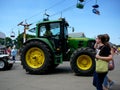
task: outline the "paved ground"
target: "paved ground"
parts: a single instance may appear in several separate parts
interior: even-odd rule
[[[31,75],[26,73],[25,70],[23,70],[22,66],[21,66],[19,61],[17,61],[14,65],[12,69],[13,70],[5,71],[0,71],[0,90],[97,90],[93,87],[92,82],[93,77],[91,76],[92,77],[75,76],[73,72],[71,70],[69,62],[65,62],[61,65],[57,67],[54,73],[47,75]],[[115,64],[116,66],[114,71],[109,72],[109,76],[113,81],[114,79],[115,84],[114,85],[110,90],[120,90],[120,56],[115,56]]]

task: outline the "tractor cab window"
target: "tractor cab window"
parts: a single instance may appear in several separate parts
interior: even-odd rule
[[[40,29],[39,36],[47,36],[45,37],[50,36],[58,36],[60,33],[60,24],[58,23],[46,23],[48,24],[44,24],[40,26]]]
[[[58,23],[52,23],[50,24],[51,28],[51,31],[53,35],[53,36],[60,35],[60,24]]]
[[[46,31],[46,30],[45,26],[41,26],[40,29],[39,36],[44,36]]]

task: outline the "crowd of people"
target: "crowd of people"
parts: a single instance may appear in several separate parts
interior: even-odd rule
[[[12,59],[13,60],[15,61],[16,60],[17,50],[16,50],[14,45],[13,47],[7,46],[7,50],[6,51],[7,53]]]

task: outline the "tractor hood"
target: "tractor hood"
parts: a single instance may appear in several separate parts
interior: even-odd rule
[[[96,40],[92,38],[88,38],[82,33],[72,33],[74,34],[69,34],[68,43],[69,47],[71,47],[75,49],[83,47],[87,47],[94,48],[95,41]]]
[[[32,38],[28,40],[23,44],[25,45],[30,42],[33,41],[39,41],[47,45],[51,48],[52,51],[53,49],[53,48],[51,44],[50,40],[47,39],[49,38]]]

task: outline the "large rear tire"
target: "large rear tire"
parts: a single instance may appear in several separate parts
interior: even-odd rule
[[[93,49],[89,48],[80,48],[76,50],[76,52],[75,50],[71,56],[70,61],[71,67],[73,71],[74,71],[76,75],[81,75],[85,76],[92,75],[95,69],[95,62],[94,58],[95,52]]]
[[[52,61],[52,56],[48,47],[43,43],[39,41],[32,41],[28,43],[24,46],[23,47],[21,54],[21,61],[24,69],[28,72],[32,74],[43,74],[48,73],[49,70],[50,72]]]

